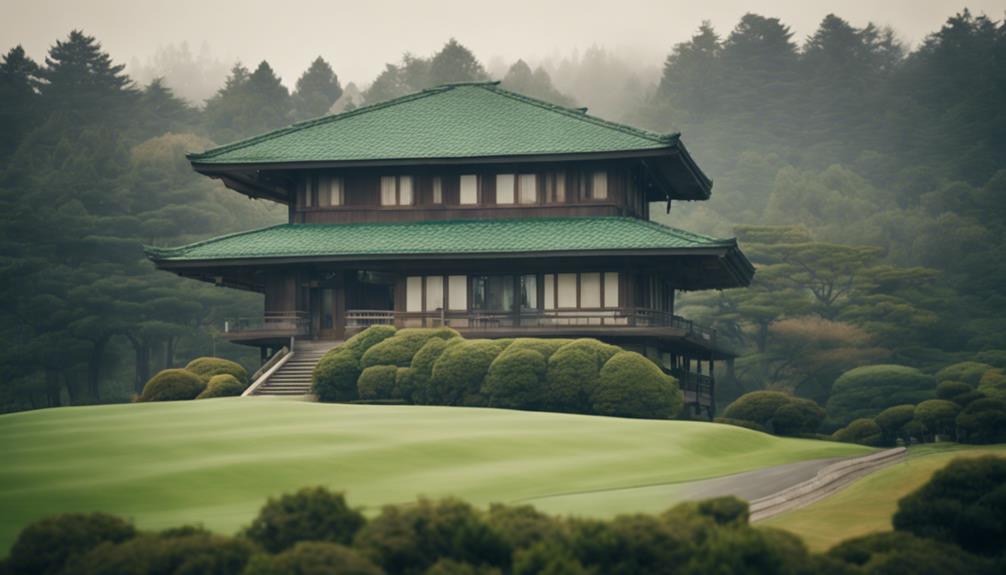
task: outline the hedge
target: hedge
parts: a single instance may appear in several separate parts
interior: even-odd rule
[[[868,446],[879,446],[882,442],[882,429],[873,419],[865,418],[861,418],[853,421],[847,426],[835,432],[832,436],[835,440],[850,443],[855,443]]]
[[[201,377],[186,369],[173,368],[163,370],[150,379],[146,384],[141,394],[136,400],[139,402],[190,400],[194,399],[202,393],[207,384]]]
[[[435,328],[431,329],[409,328],[400,330],[393,335],[371,346],[363,355],[361,359],[361,367],[365,368],[377,365],[394,365],[400,367],[409,367],[415,354],[431,339],[435,338],[443,340],[447,340],[459,336],[457,332],[449,328]]]
[[[398,367],[394,365],[376,365],[364,368],[357,381],[358,398],[363,400],[386,399],[391,399],[394,392]]]
[[[459,343],[446,348],[434,364],[428,387],[428,398],[432,403],[442,405],[461,405],[476,406],[485,404],[480,392],[483,381],[492,362],[501,351],[502,347],[499,342],[492,340],[464,340]]]
[[[210,378],[204,391],[202,391],[195,399],[203,399],[219,397],[227,397],[240,396],[248,386],[243,384],[231,374],[219,374]]]
[[[355,357],[359,361],[371,347],[393,336],[396,332],[396,328],[388,325],[374,325],[347,339],[345,343],[330,351],[329,353],[337,351],[346,350],[350,351]]]
[[[873,417],[888,407],[904,404],[915,404],[934,397],[937,379],[914,368],[896,365],[876,365],[856,368],[843,373],[834,383],[826,407],[829,424],[833,427],[843,426],[855,419]]]
[[[213,357],[200,357],[191,361],[186,365],[185,369],[199,376],[204,382],[208,382],[211,377],[222,374],[230,374],[241,383],[245,385],[249,385],[249,375],[243,366],[233,361],[221,358]]]
[[[545,356],[529,346],[521,346],[514,350],[514,344],[498,356],[490,365],[482,390],[488,406],[519,409],[538,409],[542,406],[546,385],[545,378],[547,367]]]
[[[563,345],[551,355],[548,361],[547,379],[548,385],[543,400],[545,409],[562,412],[581,413],[592,413],[592,395],[597,384],[601,366],[622,349],[595,340],[585,339],[578,339]]]
[[[343,348],[338,348],[325,354],[312,371],[312,391],[321,401],[334,402],[343,402],[357,399],[357,380],[360,373],[359,361],[352,350]]]
[[[598,382],[591,394],[592,411],[599,415],[626,417],[665,419],[671,418],[679,412],[683,402],[683,397],[675,379],[665,374],[654,363],[638,353],[622,351],[612,356],[605,362],[598,375]]]
[[[252,558],[241,575],[383,575],[383,571],[373,563],[349,547],[334,543],[311,541],[301,541],[291,548],[275,555],[258,554]]]

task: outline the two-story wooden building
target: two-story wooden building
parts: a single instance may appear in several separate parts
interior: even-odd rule
[[[286,224],[216,238],[177,248],[147,248],[158,268],[203,281],[264,294],[264,315],[252,322],[230,322],[227,336],[238,342],[274,349],[294,338],[342,339],[369,325],[428,326],[449,325],[469,337],[595,337],[643,352],[680,377],[694,404],[711,403],[711,362],[729,354],[716,345],[715,334],[673,314],[676,291],[748,286],[755,271],[733,239],[717,239],[649,222],[651,205],[667,210],[674,200],[708,200],[712,184],[692,160],[677,134],[657,134],[591,117],[584,110],[564,108],[503,90],[493,82],[447,85],[345,113],[308,121],[239,142],[188,156],[194,169],[245,195],[287,204],[290,218]]]

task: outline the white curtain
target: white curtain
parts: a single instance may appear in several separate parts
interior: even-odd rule
[[[596,272],[580,273],[580,308],[597,308],[601,307],[601,274]]]
[[[519,177],[519,196],[518,201],[522,204],[532,204],[537,203],[537,178],[535,174],[521,174]]]
[[[515,178],[514,174],[497,174],[496,179],[496,204],[514,204],[514,186]]]
[[[397,201],[396,196],[396,178],[393,176],[383,176],[381,179],[381,206],[391,206],[396,205]]]
[[[443,276],[426,276],[426,311],[434,311],[444,307],[443,292]]]
[[[467,276],[461,275],[454,275],[448,277],[448,306],[450,310],[457,310],[462,311],[467,310]]]
[[[409,276],[406,281],[406,311],[411,312],[418,312],[422,311],[422,282],[423,278],[420,276]]]
[[[607,193],[608,184],[607,173],[606,171],[593,172],[592,193],[592,199],[606,199],[608,194]]]
[[[413,204],[413,180],[412,176],[399,176],[399,205],[407,206]]]
[[[604,275],[604,308],[614,308],[619,306],[619,274],[616,272],[606,272]]]
[[[478,203],[477,193],[478,189],[477,184],[478,182],[477,175],[460,175],[460,192],[459,203],[463,205],[473,205]]]

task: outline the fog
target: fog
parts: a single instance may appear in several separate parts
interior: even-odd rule
[[[519,58],[548,66],[597,46],[638,68],[643,77],[656,72],[673,44],[685,40],[707,19],[724,36],[746,11],[782,18],[800,42],[832,11],[859,27],[871,22],[893,27],[905,43],[913,46],[965,4],[962,0],[846,0],[838,1],[764,0],[754,3],[737,0],[708,0],[701,2],[630,0],[619,2],[588,0],[572,2],[449,0],[405,2],[391,0],[339,1],[179,0],[170,2],[36,0],[8,5],[0,25],[0,46],[22,44],[31,56],[40,62],[53,41],[76,27],[98,38],[116,60],[129,65],[129,74],[142,81],[168,72],[158,68],[158,56],[187,47],[194,59],[201,59],[212,78],[206,83],[220,85],[228,67],[237,59],[250,66],[266,58],[289,87],[318,54],[330,62],[342,81],[365,86],[389,63],[399,60],[406,51],[426,57],[434,52],[451,36],[470,48],[494,75]],[[974,11],[999,18],[1006,9],[1004,0],[971,0],[966,3]],[[207,96],[197,90],[185,95],[194,100]]]

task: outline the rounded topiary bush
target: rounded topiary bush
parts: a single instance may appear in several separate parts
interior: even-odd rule
[[[236,379],[233,375],[227,374],[220,374],[211,377],[204,391],[199,394],[196,399],[203,399],[219,397],[227,397],[240,396],[245,390],[247,386]]]
[[[137,533],[132,524],[122,518],[104,513],[66,513],[45,518],[29,524],[22,529],[10,550],[8,565],[11,573],[51,575],[65,572],[66,563],[72,557],[82,555],[104,543],[118,543],[133,538]]]
[[[622,349],[590,339],[578,339],[561,346],[549,357],[546,378],[547,384],[543,400],[545,408],[552,411],[576,413],[592,413],[592,394],[597,384],[600,370],[605,362]]]
[[[193,360],[186,365],[185,369],[197,375],[205,381],[208,382],[210,378],[216,375],[225,374],[231,375],[241,383],[248,385],[249,375],[243,366],[233,361],[221,358],[213,357],[201,357]]]
[[[464,340],[459,337],[446,340],[434,338],[427,341],[416,353],[411,364],[411,372],[403,376],[403,383],[411,394],[410,399],[413,403],[420,404],[430,403],[429,388],[429,381],[432,376],[433,366],[444,350],[451,346],[460,344]]]
[[[962,442],[981,444],[991,444],[1006,441],[1006,401],[995,399],[979,399],[970,403],[956,418],[956,422]]]
[[[764,426],[755,422],[741,419],[736,419],[724,417],[717,417],[712,421],[719,424],[732,425],[766,433],[770,432]]]
[[[843,373],[834,383],[826,407],[829,423],[833,427],[842,426],[857,418],[872,418],[888,407],[904,404],[915,404],[934,397],[937,381],[935,377],[926,374],[914,368],[896,365],[875,365],[856,368]]]
[[[915,419],[922,425],[926,432],[932,435],[950,435],[954,433],[956,419],[961,410],[960,406],[948,400],[934,399],[921,402],[915,407]]]
[[[359,361],[371,347],[395,335],[397,331],[395,327],[388,325],[374,325],[347,339],[345,343],[336,348],[330,352],[338,350],[349,350]]]
[[[790,403],[794,397],[786,393],[775,391],[755,391],[743,395],[727,406],[722,416],[727,419],[748,421],[756,424],[765,429],[771,429],[772,419],[780,408]]]
[[[359,399],[368,400],[382,400],[391,399],[394,392],[397,372],[399,368],[394,365],[377,365],[364,368],[358,379],[357,385],[358,395]]]
[[[480,393],[481,387],[490,365],[501,351],[501,345],[493,340],[464,340],[459,343],[445,348],[434,364],[428,389],[430,403],[442,405],[458,405],[479,406],[484,404],[484,400]]]
[[[293,494],[286,494],[276,499],[270,498],[244,533],[250,539],[272,553],[277,553],[289,548],[302,541],[321,541],[348,545],[366,521],[362,513],[348,505],[343,494],[332,492],[322,487],[302,488]]]
[[[904,405],[894,406],[886,409],[876,416],[874,420],[881,428],[883,435],[883,445],[894,445],[899,438],[907,440],[909,436],[907,428],[908,424],[913,421],[914,417],[915,405],[905,404]]]
[[[359,361],[352,351],[347,349],[336,349],[325,354],[315,367],[312,373],[312,391],[320,401],[333,402],[343,402],[357,399],[357,380],[360,374]]]
[[[206,387],[206,382],[196,374],[186,369],[176,369],[164,369],[148,381],[137,401],[142,402],[188,400],[193,399],[200,395]]]
[[[512,344],[491,363],[482,390],[488,406],[518,409],[537,409],[542,405],[545,387],[544,383],[547,366],[545,357],[539,352],[527,347],[514,348],[518,344]]]
[[[575,340],[557,338],[559,339],[531,338],[519,338],[506,346],[506,353],[515,352],[519,350],[530,350],[538,352],[547,360],[560,348],[570,343]]]
[[[789,402],[779,407],[771,419],[773,432],[778,435],[791,436],[796,436],[812,434],[819,428],[826,416],[825,410],[812,400],[801,398],[791,397]]]
[[[868,446],[879,446],[882,442],[882,429],[873,419],[863,418],[855,420],[845,427],[835,432],[832,436],[835,440],[848,443],[855,443]]]
[[[603,365],[599,372],[598,384],[594,387],[591,398],[593,412],[600,415],[643,418],[666,419],[675,416],[682,406],[683,398],[675,379],[663,373],[659,367],[647,358],[637,353],[622,351],[610,357]]]
[[[936,377],[939,381],[956,381],[963,382],[972,386],[978,386],[982,377],[985,373],[993,368],[993,366],[985,363],[970,361],[966,361],[947,366],[937,372]]]
[[[457,332],[449,328],[408,328],[399,330],[393,335],[371,346],[363,355],[361,359],[361,367],[365,368],[377,365],[392,365],[400,367],[409,367],[416,353],[431,339],[447,340],[458,336]]]
[[[978,391],[990,397],[1006,400],[1006,373],[1001,369],[992,369],[983,374],[979,382]]]
[[[373,563],[349,547],[335,543],[304,541],[289,549],[275,555],[260,554],[253,557],[241,575],[383,575],[383,571]]]

